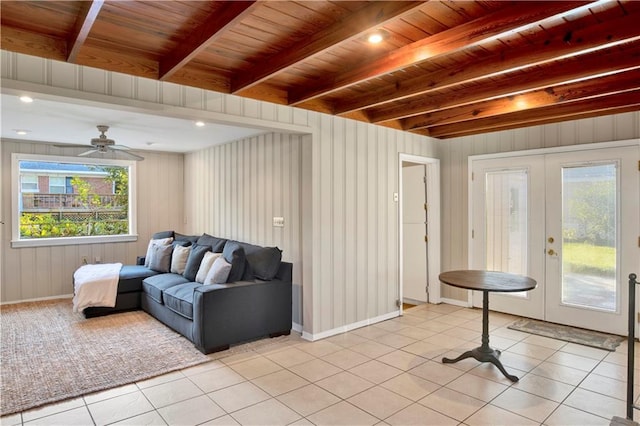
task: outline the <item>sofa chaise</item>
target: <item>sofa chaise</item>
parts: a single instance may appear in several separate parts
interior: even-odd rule
[[[219,238],[206,234],[199,236],[189,236],[170,231],[153,234],[145,257],[139,257],[136,265],[124,265],[119,273],[118,290],[115,307],[91,307],[84,309],[83,313],[87,318],[129,310],[142,309],[192,342],[204,354],[227,349],[230,345],[267,336],[273,337],[290,334],[292,322],[292,264],[281,260],[281,251],[276,247],[263,247],[237,241]]]

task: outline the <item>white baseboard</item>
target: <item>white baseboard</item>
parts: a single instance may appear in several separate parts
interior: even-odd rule
[[[390,319],[400,316],[400,310],[379,316],[361,321],[349,324],[319,333],[314,333],[302,332],[302,338],[306,340],[313,341],[320,340],[326,338],[349,331],[359,328],[367,326]]]
[[[302,327],[303,326],[297,323],[293,322],[292,323],[292,330],[296,332],[301,333],[303,332]]]

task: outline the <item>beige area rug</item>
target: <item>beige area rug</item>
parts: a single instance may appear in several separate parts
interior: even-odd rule
[[[49,403],[150,378],[165,373],[206,362],[212,359],[198,351],[192,343],[142,311],[128,312],[89,319],[85,319],[80,313],[73,313],[71,298],[0,306],[0,414],[4,415],[22,411]]]
[[[547,322],[530,319],[521,319],[508,326],[508,328],[533,334],[554,338],[560,340],[611,351],[615,351],[617,346],[626,338],[619,336],[573,327]]]

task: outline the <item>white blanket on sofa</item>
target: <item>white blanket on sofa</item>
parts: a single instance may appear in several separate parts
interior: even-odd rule
[[[119,274],[122,267],[122,263],[113,263],[111,264],[99,264],[83,265],[74,272],[74,287],[73,308],[74,312],[81,312],[86,308],[95,306],[114,307],[116,302]]]

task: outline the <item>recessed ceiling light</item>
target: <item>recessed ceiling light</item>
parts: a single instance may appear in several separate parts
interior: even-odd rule
[[[29,96],[24,95],[19,97],[20,101],[24,103],[32,103],[34,99]]]
[[[197,127],[201,127],[205,126],[205,123],[202,121],[196,121],[195,124]]]
[[[369,43],[373,44],[377,44],[383,41],[384,39],[384,35],[381,31],[377,31],[375,32],[370,34],[367,39]]]
[[[15,133],[19,135],[25,135],[29,133],[30,132],[29,130],[19,129],[14,129]]]

